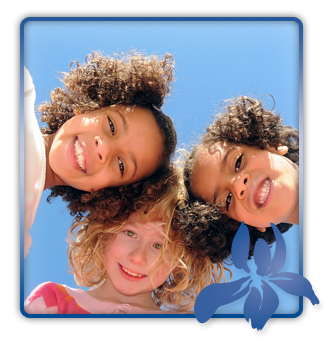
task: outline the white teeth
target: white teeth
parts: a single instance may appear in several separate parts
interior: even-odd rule
[[[270,188],[270,181],[268,178],[263,184],[262,188],[259,190],[257,196],[256,201],[259,206],[262,206],[265,201],[267,198],[269,194]]]
[[[83,150],[78,140],[79,139],[76,139],[74,144],[75,148],[75,156],[78,164],[81,169],[81,170],[85,172],[85,158],[83,154]]]
[[[143,277],[143,275],[135,273],[132,272],[128,270],[121,265],[122,269],[128,274],[135,277]]]

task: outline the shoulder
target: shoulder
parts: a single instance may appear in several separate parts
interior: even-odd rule
[[[78,306],[74,298],[74,294],[80,292],[84,292],[81,290],[73,289],[65,285],[58,284],[53,282],[46,282],[37,286],[32,292],[26,300],[24,304],[24,308],[26,313],[31,314],[71,314],[88,313]]]
[[[42,296],[50,297],[60,292],[64,293],[64,285],[62,285],[52,282],[46,282],[37,286],[31,293],[28,297],[26,301],[27,302],[28,301],[29,303]]]
[[[56,313],[59,300],[57,299],[63,295],[60,295],[61,289],[61,285],[51,282],[46,282],[37,286],[31,293],[26,300],[24,304],[25,310],[28,313],[33,314]]]
[[[34,89],[34,86],[32,78],[27,68],[25,66],[24,69],[24,97],[29,96],[33,93]]]

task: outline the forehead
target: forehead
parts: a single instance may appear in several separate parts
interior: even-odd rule
[[[110,110],[115,111],[122,121],[124,126],[125,140],[127,148],[135,157],[137,161],[137,175],[133,181],[133,182],[139,180],[144,177],[151,174],[157,167],[162,157],[163,149],[163,139],[153,114],[149,109],[137,106],[114,105],[108,107]]]
[[[221,161],[222,154],[224,154],[229,148],[229,144],[225,142],[218,142],[208,146],[202,146],[199,152],[198,152],[196,161],[195,165],[205,165],[210,162],[210,158],[216,159],[218,163],[219,162]]]
[[[131,122],[135,122],[139,121],[146,122],[149,124],[147,125],[152,125],[152,128],[156,127],[157,128],[158,127],[156,121],[152,112],[148,109],[147,108],[134,105],[126,105],[116,104],[118,105],[113,105],[106,107],[109,110],[113,110],[111,111],[119,112],[123,116],[128,119],[127,120]]]
[[[214,191],[213,190],[216,185],[218,180],[218,176],[221,169],[222,162],[227,152],[232,148],[236,146],[235,144],[224,142],[218,142],[208,146],[202,146],[199,150],[195,161],[193,165],[191,177],[191,190],[196,198],[205,200],[209,202],[213,202]]]
[[[206,168],[219,168],[227,152],[231,149],[238,146],[238,145],[232,143],[224,142],[217,142],[209,146],[202,146],[198,152],[196,159],[194,163],[192,173],[194,174],[201,171]]]
[[[148,229],[152,228],[153,229],[159,228],[157,229],[161,230],[163,230],[164,222],[162,222],[162,220],[154,218],[152,214],[147,215],[140,211],[136,211],[136,212],[131,213],[127,221],[128,224],[132,224],[139,223],[142,225],[148,225]]]
[[[86,112],[87,116],[83,116],[80,118],[85,118],[90,119],[95,118],[98,116],[106,115],[110,113],[116,114],[121,119],[123,124],[128,125],[145,125],[150,126],[151,130],[159,129],[154,116],[152,112],[147,108],[134,105],[124,105],[118,104],[104,107],[88,112]]]

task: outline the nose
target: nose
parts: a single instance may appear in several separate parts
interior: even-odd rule
[[[136,244],[136,247],[135,245],[130,253],[129,252],[128,259],[131,261],[135,264],[143,266],[145,266],[147,262],[147,253],[145,247],[141,244]]]
[[[95,144],[95,153],[97,158],[99,162],[103,164],[106,163],[107,160],[109,156],[113,154],[113,149],[114,147],[112,143],[107,141],[107,139],[105,139],[99,136],[95,136],[94,138]]]
[[[249,185],[250,177],[248,174],[243,174],[245,175],[238,175],[235,179],[233,183],[233,190],[235,194],[238,199],[243,199],[245,198],[248,185]]]

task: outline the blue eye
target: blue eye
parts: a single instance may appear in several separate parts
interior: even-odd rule
[[[235,164],[235,172],[238,172],[241,166],[243,154],[241,154],[237,160]]]
[[[118,158],[119,167],[122,177],[124,173],[124,166],[123,162],[119,159]]]
[[[115,128],[113,123],[109,117],[107,116],[109,123],[110,129],[113,136],[115,133]]]

